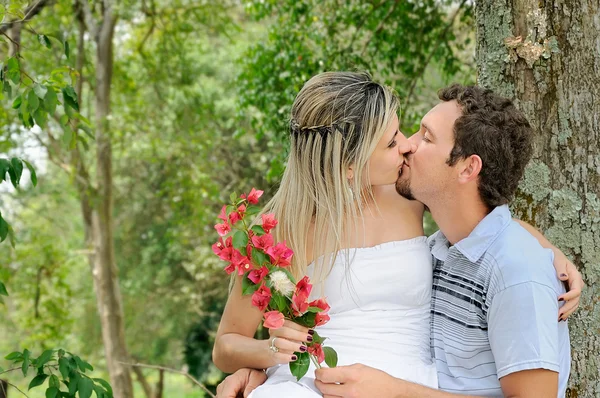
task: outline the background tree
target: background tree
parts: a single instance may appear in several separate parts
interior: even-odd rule
[[[518,216],[538,226],[546,236],[577,262],[587,284],[580,309],[570,322],[572,365],[568,397],[597,397],[600,393],[600,337],[600,307],[599,303],[600,261],[600,150],[598,146],[600,127],[600,53],[597,46],[600,41],[600,5],[593,1],[562,1],[560,7],[547,3],[513,0],[477,2],[477,55],[479,83],[513,99],[526,114],[536,131],[534,158],[528,167],[518,197],[513,206]]]

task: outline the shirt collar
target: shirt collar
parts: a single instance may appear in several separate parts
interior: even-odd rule
[[[508,205],[503,205],[497,207],[484,218],[467,237],[458,242],[453,246],[471,262],[477,262],[495,240],[498,235],[506,228],[512,219]],[[431,251],[434,257],[445,262],[450,245],[448,240],[440,230],[434,238]]]

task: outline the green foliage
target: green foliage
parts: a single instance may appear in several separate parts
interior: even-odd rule
[[[35,370],[36,374],[31,380],[28,387],[30,389],[42,386],[48,381],[45,397],[62,397],[75,398],[76,394],[82,398],[89,398],[94,391],[97,398],[112,398],[113,394],[110,384],[101,378],[90,378],[85,371],[93,371],[93,367],[87,362],[76,355],[61,349],[55,350],[46,350],[38,357],[33,357],[30,351],[26,349],[21,352],[17,351],[8,354],[5,359],[11,362],[11,366],[20,365],[23,376],[27,377],[29,370]]]
[[[333,0],[275,1],[252,0],[246,2],[247,9],[257,20],[271,22],[268,37],[254,45],[243,58],[243,70],[239,77],[241,102],[243,109],[257,109],[252,121],[259,139],[265,137],[276,144],[276,148],[284,149],[290,108],[295,96],[305,82],[313,75],[328,70],[367,70],[377,79],[395,87],[403,101],[401,112],[401,127],[412,128],[424,113],[422,107],[415,104],[420,81],[425,78],[428,65],[434,62],[445,76],[455,76],[462,68],[463,61],[456,54],[464,48],[464,41],[455,34],[455,14],[461,16],[463,24],[470,23],[471,6],[463,2],[454,5],[452,1],[427,0],[423,1],[367,2],[355,0],[341,3]],[[274,178],[281,174],[286,151],[277,149],[272,152],[281,154],[271,165],[269,177]]]

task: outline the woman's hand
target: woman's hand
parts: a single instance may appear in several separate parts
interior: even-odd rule
[[[558,301],[565,301],[564,305],[559,310],[559,321],[566,320],[569,316],[575,312],[579,305],[580,298],[582,291],[585,286],[582,276],[571,261],[558,249],[555,247],[552,249],[554,253],[554,265],[560,280],[568,283],[568,292],[558,297]]]
[[[281,328],[275,329],[269,329],[270,338],[266,341],[268,349],[270,350],[273,360],[278,364],[285,364],[297,360],[296,352],[304,352],[308,349],[304,343],[312,341],[312,331],[305,327],[290,321],[286,320]]]

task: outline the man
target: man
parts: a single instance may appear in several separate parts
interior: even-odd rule
[[[409,155],[396,186],[401,195],[424,202],[441,230],[429,238],[434,270],[431,311],[431,345],[438,372],[439,391],[394,378],[381,371],[361,365],[316,370],[317,386],[326,397],[456,397],[462,395],[555,397],[564,395],[570,367],[569,335],[566,322],[556,322],[556,313],[563,319],[571,307],[560,309],[556,297],[565,293],[560,280],[555,276],[551,252],[542,248],[530,234],[512,219],[506,205],[513,196],[532,152],[532,130],[527,121],[510,101],[481,88],[454,85],[440,92],[441,102],[423,118],[420,131],[411,138],[417,146],[416,152]],[[264,375],[243,369],[220,387],[220,397],[226,398],[253,384],[261,384]]]

